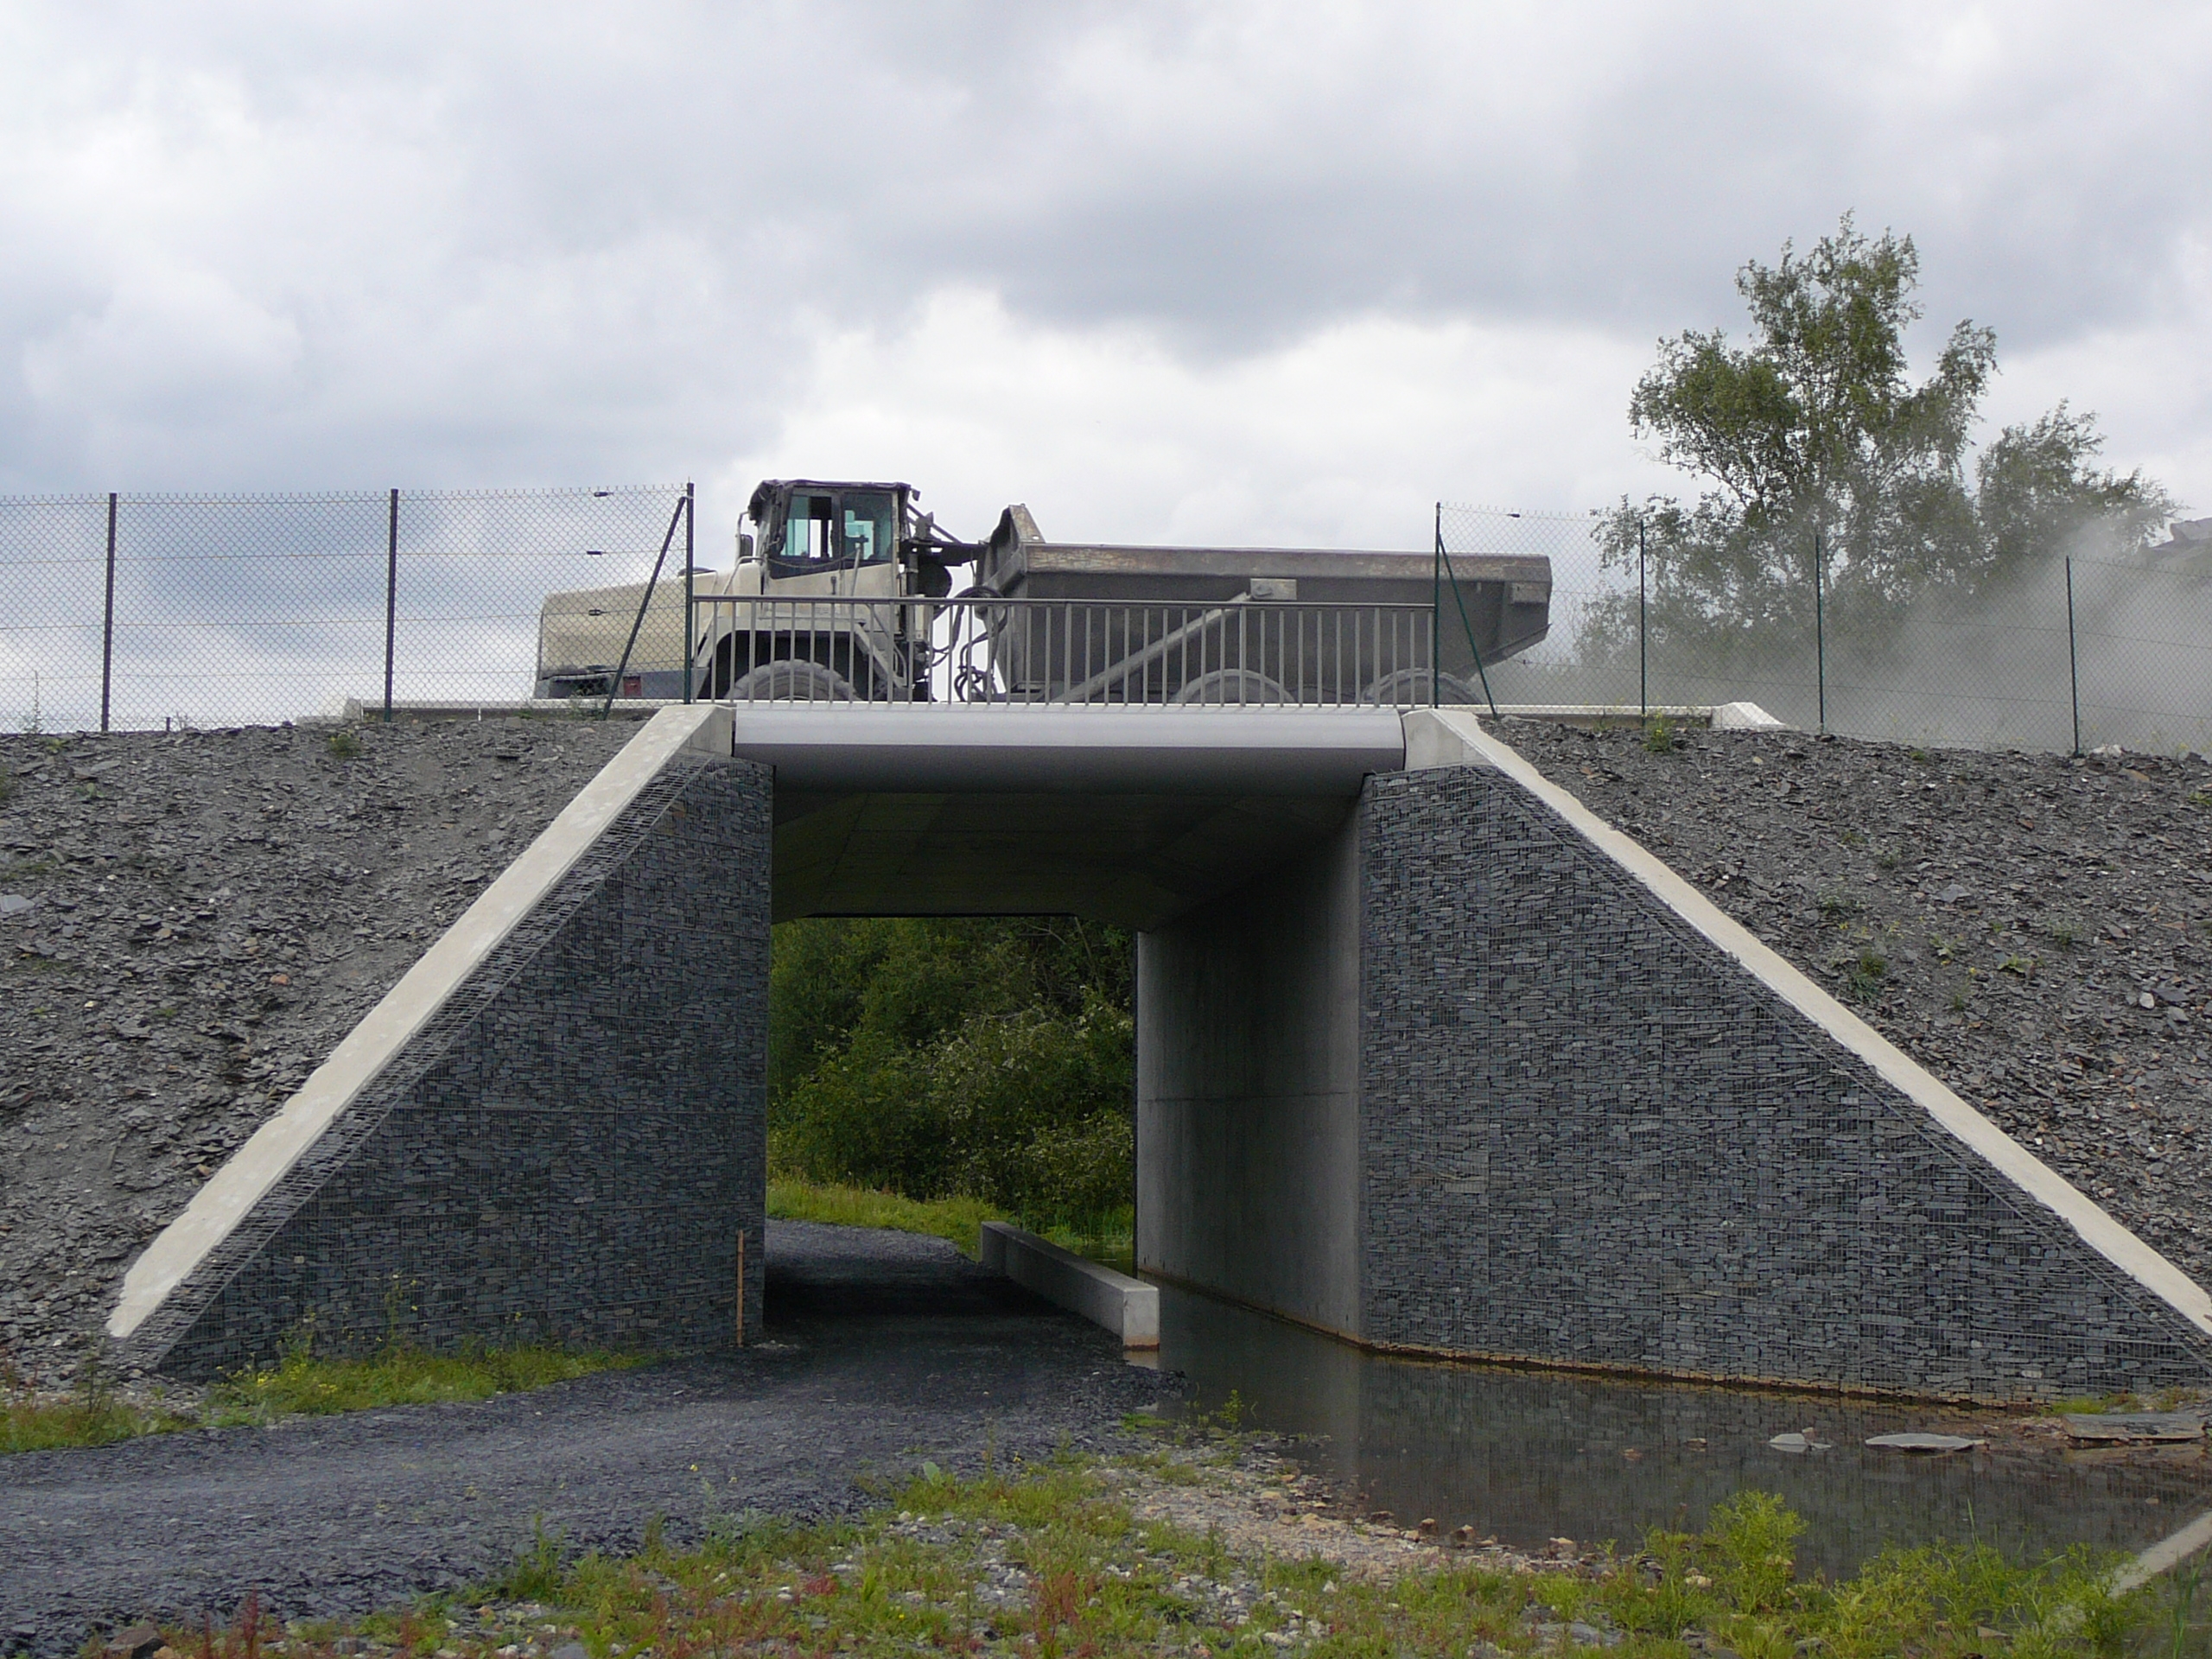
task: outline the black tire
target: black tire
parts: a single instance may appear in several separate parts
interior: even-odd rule
[[[1287,689],[1271,677],[1253,669],[1227,668],[1208,671],[1185,683],[1170,700],[1174,704],[1233,707],[1287,704],[1294,701]]]
[[[1437,695],[1432,699],[1430,674],[1427,670],[1403,669],[1379,677],[1361,693],[1362,704],[1404,708],[1432,706],[1432,702],[1445,705],[1475,705],[1485,701],[1471,685],[1448,672],[1437,677]]]
[[[832,669],[805,659],[781,659],[758,665],[736,680],[728,689],[728,699],[735,702],[823,702],[858,701],[853,684]]]

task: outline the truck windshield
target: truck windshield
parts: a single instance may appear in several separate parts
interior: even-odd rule
[[[780,546],[772,553],[772,563],[778,574],[802,574],[810,570],[827,569],[839,558],[834,534],[834,501],[831,496],[794,493],[789,499]]]
[[[859,565],[884,562],[896,556],[895,502],[892,493],[874,491],[852,491],[842,494],[842,557]]]

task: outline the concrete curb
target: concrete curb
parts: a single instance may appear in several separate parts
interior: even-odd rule
[[[1119,1335],[1125,1349],[1157,1349],[1160,1344],[1159,1294],[1157,1287],[1079,1256],[1023,1230],[994,1221],[982,1225],[979,1240],[980,1265]]]
[[[1549,808],[1592,845],[1635,878],[1675,915],[1738,963],[1748,973],[1844,1047],[1860,1058],[2011,1185],[2061,1218],[2089,1248],[2203,1334],[2212,1335],[2212,1297],[2183,1272],[1716,906],[1641,843],[1606,823],[1462,710],[1415,710],[1406,716],[1408,770],[1459,765],[1479,766],[1504,774]]]
[[[216,1172],[130,1268],[106,1331],[118,1342],[130,1338],[192,1273],[221,1246],[528,914],[573,868],[620,814],[681,751],[690,750],[727,759],[729,723],[727,711],[712,705],[695,705],[658,713],[342,1040],[295,1096]]]
[[[1676,725],[1703,726],[1716,730],[1790,732],[1798,729],[1777,718],[1753,702],[1737,702],[1714,705],[1651,705],[1646,708],[1618,704],[1498,704],[1497,712],[1501,719],[1519,719],[1556,724],[1616,728],[1643,726],[1649,719],[1660,718]],[[1464,706],[1455,712],[1467,713]],[[1414,709],[1411,713],[1436,711]]]

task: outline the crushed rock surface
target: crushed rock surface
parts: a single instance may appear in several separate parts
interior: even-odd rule
[[[0,739],[0,1371],[48,1388],[66,1381],[89,1351],[128,1263],[464,909],[638,729],[635,721],[507,721]]]
[[[283,1621],[353,1618],[480,1580],[512,1563],[541,1527],[569,1552],[634,1552],[658,1516],[671,1544],[686,1548],[717,1528],[764,1515],[806,1521],[859,1515],[927,1460],[964,1477],[1001,1462],[1138,1452],[1145,1441],[1121,1426],[1128,1413],[1172,1410],[1181,1395],[1175,1379],[1124,1363],[1117,1338],[982,1269],[940,1238],[775,1220],[766,1225],[767,1317],[761,1339],[741,1351],[588,1377],[474,1403],[397,1408],[158,1435],[102,1447],[0,1457],[0,1652],[74,1653],[90,1632],[149,1619],[192,1628],[230,1623],[248,1595]]]
[[[1694,882],[1718,906],[1807,973],[2201,1284],[2212,1285],[2212,766],[2202,758],[1932,751],[1807,735],[1684,730],[1655,753],[1640,730],[1591,730],[1509,719],[1498,734],[1545,773]]]

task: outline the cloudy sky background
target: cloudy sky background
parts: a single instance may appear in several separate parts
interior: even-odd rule
[[[1421,545],[1434,499],[1573,511],[1667,482],[1625,424],[1628,392],[1662,334],[1740,321],[1734,269],[1831,230],[1842,212],[1915,235],[1924,258],[1923,361],[1961,316],[1995,327],[2003,365],[1985,436],[2065,397],[2100,413],[2115,464],[2145,467],[2202,513],[2212,493],[2212,10],[2177,4],[1534,5],[1058,4],[106,4],[0,3],[0,492],[479,486],[699,479],[709,550],[759,475],[906,476],[953,529],[974,531],[1016,498],[1065,536]]]

